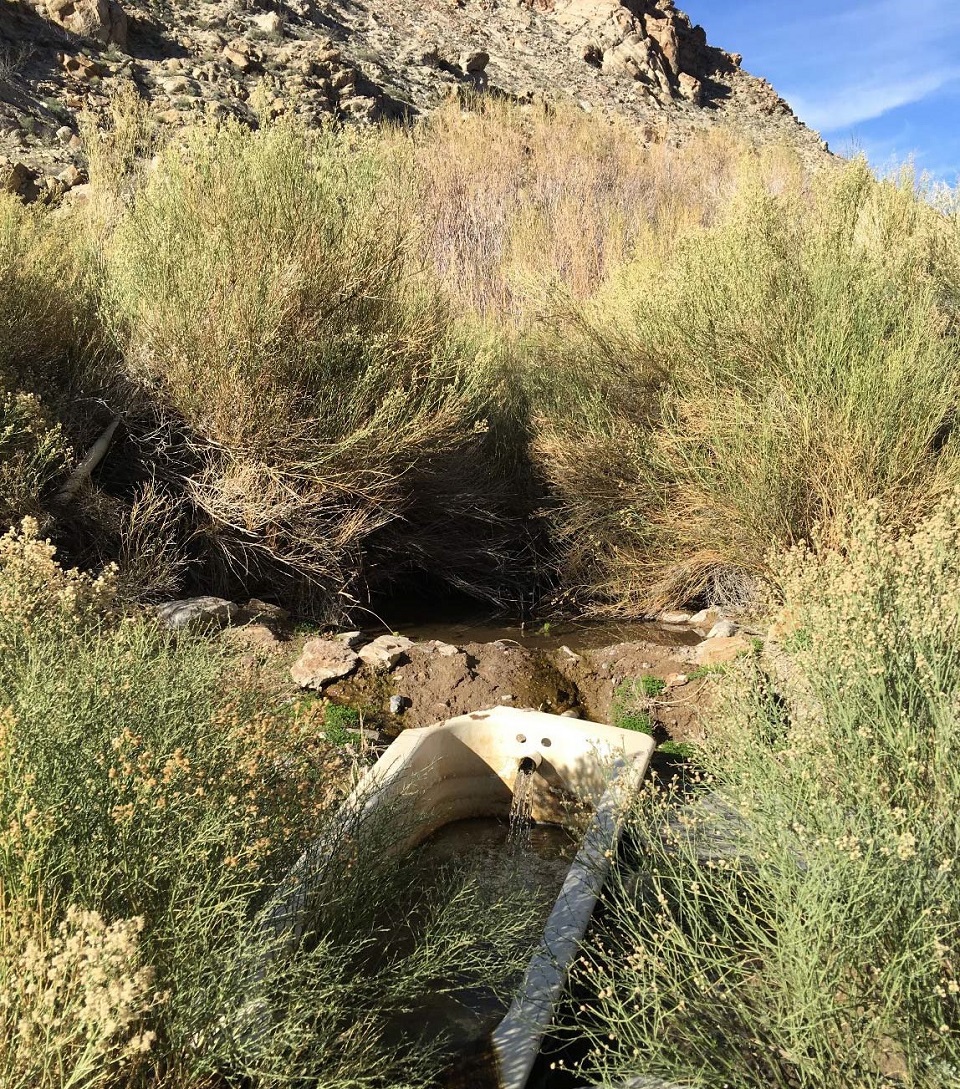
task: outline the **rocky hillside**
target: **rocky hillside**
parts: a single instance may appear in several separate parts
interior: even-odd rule
[[[446,96],[480,92],[525,101],[539,96],[572,98],[586,111],[616,112],[636,119],[646,139],[680,139],[691,130],[716,123],[732,124],[760,142],[790,141],[812,159],[824,153],[818,136],[803,126],[769,84],[742,71],[739,57],[708,45],[705,33],[667,0],[418,0],[414,5],[381,0],[0,0],[0,168],[7,187],[29,198],[42,197],[84,181],[84,155],[78,123],[81,113],[103,114],[123,88],[134,88],[164,124],[177,125],[205,115],[253,118],[255,111],[292,105],[311,125],[325,120],[362,121],[417,116]]]

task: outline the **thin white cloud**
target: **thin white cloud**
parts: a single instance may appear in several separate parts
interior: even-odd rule
[[[829,134],[881,116],[895,108],[923,100],[960,77],[960,4],[955,0],[862,0],[858,3],[838,3],[834,0],[742,0],[725,32],[741,41],[747,69],[770,77],[804,122]]]
[[[923,100],[960,77],[960,67],[955,69],[881,82],[870,82],[862,84],[846,83],[823,89],[822,93],[811,95],[785,91],[785,96],[801,119],[810,126],[824,132],[835,132],[881,116],[893,109]]]

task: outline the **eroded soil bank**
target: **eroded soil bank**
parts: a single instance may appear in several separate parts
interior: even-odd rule
[[[315,696],[360,710],[364,722],[386,741],[405,728],[427,726],[440,720],[500,705],[521,707],[650,730],[660,740],[695,742],[703,738],[702,718],[714,688],[708,681],[712,670],[755,648],[755,640],[733,620],[711,612],[692,617],[676,613],[655,622],[535,625],[465,621],[407,625],[396,631],[289,633],[256,624],[231,628],[229,637],[246,641],[257,657],[267,656],[286,680]]]

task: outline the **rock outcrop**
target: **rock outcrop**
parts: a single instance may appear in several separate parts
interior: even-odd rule
[[[42,16],[51,20],[76,36],[95,39],[105,45],[114,45],[124,50],[127,45],[128,20],[125,10],[114,0],[28,0],[29,5]]]
[[[736,127],[758,143],[791,143],[809,160],[820,159],[826,150],[817,135],[803,126],[769,84],[744,72],[738,56],[709,45],[704,31],[667,0],[420,0],[412,5],[385,0],[270,0],[120,0],[0,0],[0,179],[26,199],[59,193],[85,180],[85,162],[78,126],[79,113],[105,114],[121,90],[133,91],[147,101],[161,124],[177,126],[209,115],[254,120],[256,113],[292,107],[309,125],[332,120],[349,123],[416,117],[453,95],[476,91],[524,102],[562,97],[586,111],[623,115],[636,121],[642,136],[680,141],[693,131],[719,123]]]

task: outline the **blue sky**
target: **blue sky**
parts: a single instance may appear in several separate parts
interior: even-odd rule
[[[955,186],[960,178],[960,0],[678,0],[677,6],[705,28],[710,43],[743,55],[746,70],[767,78],[801,118],[819,132],[841,154],[861,149],[881,172],[911,157],[918,167]]]

